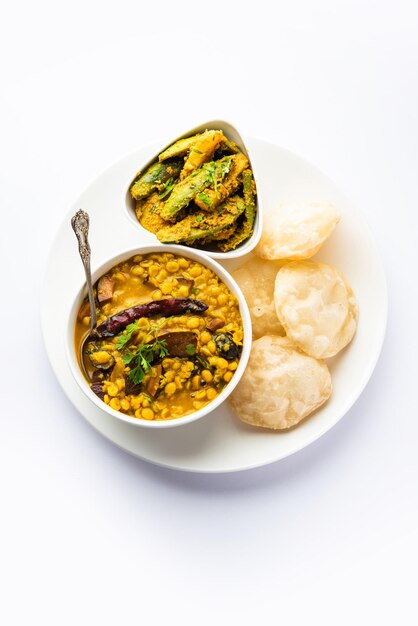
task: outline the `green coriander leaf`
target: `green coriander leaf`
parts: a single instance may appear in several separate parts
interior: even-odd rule
[[[225,157],[225,160],[220,163],[220,173],[217,177],[217,166],[214,161],[207,163],[202,166],[205,171],[205,176],[206,182],[212,184],[215,192],[217,192],[219,182],[221,182],[225,176],[230,170],[232,165],[232,157]]]
[[[162,192],[158,195],[159,199],[162,199],[168,195],[172,190],[174,186],[173,178],[171,177],[165,182]]]
[[[205,170],[205,181],[209,183],[209,184],[213,184],[216,182],[215,169],[215,164],[214,162],[210,162],[203,165],[203,169]]]
[[[157,353],[160,358],[164,358],[168,353],[168,346],[166,341],[164,340],[160,340],[157,342],[157,348],[158,352]]]
[[[118,339],[116,347],[119,351],[124,349],[129,342],[132,338],[133,333],[139,328],[139,319],[135,323],[129,324]]]
[[[152,346],[148,345],[144,345],[139,348],[137,352],[138,354],[138,360],[144,371],[144,372],[148,372],[151,368],[151,364],[153,357],[153,350]]]
[[[129,365],[135,358],[136,360],[137,353],[135,352],[133,352],[129,349],[127,349],[121,356],[122,360],[125,365]]]
[[[163,169],[163,165],[162,164],[158,164],[158,165],[155,169],[153,173],[156,177],[157,176],[160,174]],[[161,182],[161,180],[155,179],[156,184]]]
[[[161,327],[165,325],[167,319],[163,318],[159,324],[153,324],[143,339],[140,345],[133,350],[126,348],[126,345],[132,335],[132,333],[140,327],[138,322],[128,326],[126,330],[130,332],[123,336],[122,347],[124,351],[121,355],[122,360],[125,365],[129,365],[130,369],[128,375],[134,384],[139,384],[143,381],[145,376],[151,369],[155,357],[164,358],[168,353],[167,341],[158,338],[158,332]],[[127,335],[130,335],[129,339],[125,339]],[[149,340],[154,336],[154,340]]]
[[[187,354],[190,356],[193,356],[196,352],[195,346],[192,344],[187,344],[185,349]]]
[[[134,384],[140,384],[144,380],[145,374],[141,366],[139,365],[138,365],[128,373],[129,378],[131,379]]]
[[[230,171],[232,163],[232,157],[230,157],[224,160],[221,164],[221,178],[222,180],[229,171]]]
[[[206,193],[202,192],[201,192],[198,197],[202,202],[208,206],[212,205],[211,204],[211,201],[209,197]]]

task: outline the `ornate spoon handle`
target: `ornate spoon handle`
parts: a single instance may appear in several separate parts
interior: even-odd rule
[[[80,209],[76,213],[71,220],[71,224],[77,238],[80,256],[84,267],[86,279],[91,316],[90,319],[90,334],[97,324],[97,320],[95,303],[92,284],[90,263],[91,249],[88,241],[89,219],[88,213]]]

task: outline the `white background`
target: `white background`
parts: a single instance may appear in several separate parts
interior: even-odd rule
[[[198,2],[46,2],[9,2],[0,19],[0,65],[1,327],[2,331],[0,477],[2,511],[0,515],[0,622],[8,625],[117,624],[417,624],[416,600],[418,545],[417,273],[418,111],[418,28],[414,1],[362,1]],[[216,116],[232,120],[249,135],[262,137],[296,152],[315,163],[348,191],[371,225],[385,261],[390,297],[388,332],[381,357],[371,381],[354,407],[336,427],[309,448],[275,465],[239,474],[204,476],[167,471],[133,458],[99,436],[77,413],[61,391],[48,363],[40,332],[38,295],[49,246],[73,199],[92,177],[126,152]]]

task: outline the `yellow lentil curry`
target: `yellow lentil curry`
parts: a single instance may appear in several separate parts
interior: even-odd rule
[[[243,326],[236,297],[212,270],[191,259],[169,253],[136,256],[115,266],[97,281],[95,290],[98,326],[84,346],[81,364],[94,392],[110,407],[127,415],[146,420],[164,420],[178,418],[200,409],[216,398],[225,385],[230,382],[238,365],[243,341]],[[78,314],[75,333],[76,353],[80,355],[90,321],[88,300],[84,300]]]
[[[130,187],[130,193],[135,202],[137,219],[143,227],[156,235],[162,243],[174,243],[226,252],[235,249],[252,235],[257,207],[256,188],[249,160],[236,144],[228,139],[221,130],[207,130],[202,133],[180,139],[158,155],[158,159],[144,171],[138,172]]]

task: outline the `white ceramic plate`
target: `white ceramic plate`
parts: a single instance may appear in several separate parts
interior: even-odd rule
[[[317,412],[291,431],[273,433],[255,429],[240,423],[225,404],[201,420],[177,428],[160,431],[140,429],[112,418],[89,401],[79,388],[71,374],[65,355],[66,324],[71,306],[71,297],[82,280],[83,271],[69,217],[79,208],[87,210],[91,217],[90,236],[93,270],[122,249],[151,242],[152,235],[135,227],[121,203],[121,189],[129,177],[152,151],[157,151],[162,142],[141,149],[123,158],[104,172],[89,185],[74,203],[57,235],[50,254],[41,297],[41,313],[44,338],[51,364],[62,387],[73,404],[92,426],[115,444],[141,458],[166,467],[195,472],[221,472],[238,471],[268,464],[290,455],[316,440],[342,418],[360,395],[372,373],[381,349],[386,325],[387,297],[383,267],[372,235],[365,221],[338,187],[314,166],[289,151],[263,141],[246,138],[246,142],[257,165],[258,185],[262,186],[265,212],[283,202],[328,201],[335,205],[342,218],[331,238],[314,258],[333,264],[346,275],[358,298],[360,310],[358,331],[352,343],[336,357],[329,361],[334,389],[331,399]],[[228,269],[242,264],[247,257],[221,263]]]

